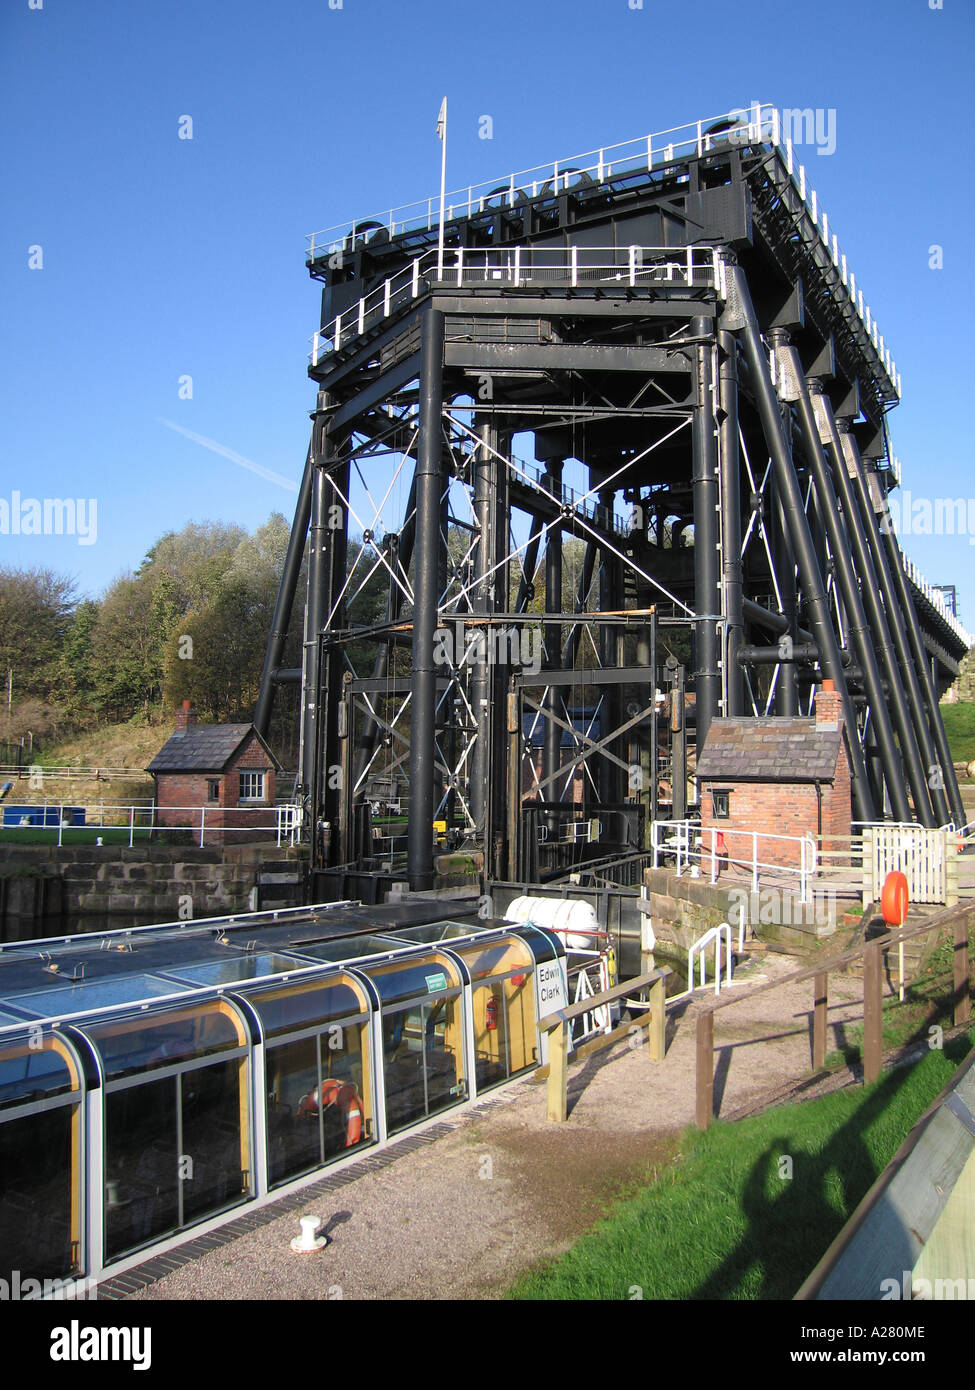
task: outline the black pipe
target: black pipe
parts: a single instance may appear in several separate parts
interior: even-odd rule
[[[727,697],[725,715],[738,716],[744,712],[744,681],[737,654],[744,639],[742,537],[740,479],[738,396],[738,343],[733,332],[719,329],[717,340],[719,352],[719,455],[720,459],[719,480],[721,519],[722,573],[726,627],[724,666]]]
[[[698,614],[711,615],[721,610],[719,556],[719,493],[717,471],[717,451],[712,374],[712,346],[708,340],[710,321],[699,317],[691,320],[690,332],[698,341],[696,348],[696,381],[697,399],[692,418],[692,458],[693,478],[695,607]],[[695,675],[696,717],[695,747],[700,758],[712,720],[718,715],[721,692],[718,627],[712,615],[695,621],[696,671]]]
[[[860,512],[831,403],[820,382],[814,380],[811,384],[829,439],[829,451],[834,479],[842,504],[855,562],[861,581],[860,587],[875,645],[886,674],[887,696],[897,727],[900,749],[906,768],[916,814],[922,824],[932,827],[940,821],[932,804],[906,702],[900,684],[895,655],[891,643],[889,627],[881,605],[878,581],[864,532]],[[880,724],[875,724],[874,730],[881,756],[885,753]],[[890,802],[897,818],[902,818],[893,794]]]
[[[438,620],[441,498],[443,490],[442,427],[445,320],[443,312],[429,307],[424,314],[421,339],[419,436],[416,472],[416,534],[414,564],[414,604],[412,646],[410,766],[410,815],[408,827],[408,873],[411,890],[420,891],[433,887],[433,823],[435,807],[435,767],[436,675],[434,637]]]
[[[315,446],[311,474],[310,526],[308,537],[308,580],[304,624],[303,652],[302,711],[300,750],[301,787],[305,794],[312,793],[316,781],[315,774],[318,741],[320,637],[324,619],[325,561],[325,548],[327,544],[327,487],[325,470],[326,452],[329,442],[325,430],[324,415],[316,417],[314,431]]]
[[[937,749],[937,757],[933,754],[928,768],[935,783],[933,790],[943,790],[949,803],[952,817],[959,828],[966,823],[965,813],[948,743],[940,713],[937,695],[931,675],[917,617],[903,565],[903,557],[887,511],[887,523],[882,527],[884,542],[898,599],[905,616],[905,623],[910,649],[919,679],[929,721],[929,729]],[[941,779],[935,777],[940,760]]]
[[[554,781],[561,763],[561,729],[555,722],[558,706],[558,693],[555,687],[549,687],[545,700],[543,776],[549,787],[547,799],[557,800],[557,788]],[[550,614],[562,613],[562,530],[560,522],[547,529],[545,557],[546,612]],[[547,670],[561,670],[561,626],[546,624],[544,631],[544,665]],[[555,496],[561,497],[563,460],[550,459],[547,466],[546,488]]]
[[[783,356],[791,366],[798,394],[797,402],[806,457],[811,468],[815,494],[833,559],[835,579],[840,588],[850,637],[862,669],[894,815],[901,822],[912,818],[893,728],[885,698],[881,676],[854,568],[847,531],[840,516],[836,495],[821,442],[809,389],[796,347],[783,346]],[[920,789],[915,789],[915,807],[921,820],[930,814],[922,783]]]
[[[863,822],[873,822],[875,814],[857,729],[856,711],[848,690],[837,641],[830,622],[828,604],[805,513],[793,462],[785,442],[777,400],[771,381],[759,327],[746,278],[740,267],[731,265],[726,269],[736,291],[743,320],[742,335],[743,347],[751,369],[756,402],[798,563],[806,603],[810,612],[813,637],[820,649],[823,668],[842,698],[847,729],[847,744],[851,765],[852,789],[856,818]]]
[[[900,555],[895,543],[896,554],[889,555],[882,539],[868,487],[864,463],[852,433],[841,419],[839,423],[844,451],[851,472],[865,532],[874,562],[875,573],[881,587],[886,614],[907,693],[913,727],[925,766],[930,778],[939,765],[925,711],[921,687],[913,662],[907,630],[907,615],[914,612],[905,588],[904,599],[893,575],[900,567]],[[948,801],[943,790],[936,786],[932,788],[936,811],[947,819]],[[954,773],[949,755],[948,770],[943,780],[949,787],[948,774],[954,782]],[[884,505],[884,529],[890,526],[889,513]],[[902,606],[907,599],[907,610]]]
[[[263,737],[267,736],[273,708],[276,679],[289,629],[309,525],[312,489],[312,446],[310,442],[306,458],[287,550],[268,636],[253,723],[256,729]]]

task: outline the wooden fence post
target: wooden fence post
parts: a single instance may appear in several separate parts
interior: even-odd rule
[[[663,1061],[665,1054],[666,1010],[665,999],[665,978],[659,978],[651,984],[649,991],[649,1007],[650,1015],[648,1029],[648,1045],[650,1060]]]
[[[714,1021],[712,1009],[705,1009],[698,1015],[696,1023],[696,1124],[699,1129],[707,1130],[713,1116],[713,1051]]]
[[[868,1084],[878,1079],[881,1073],[883,1049],[882,1032],[882,962],[883,938],[867,943],[864,952],[864,970],[863,974],[864,992],[864,1080]]]
[[[547,1118],[551,1121],[564,1122],[567,1118],[567,1073],[569,1029],[565,1021],[561,1020],[548,1034],[548,1060],[549,1070],[547,1086]]]
[[[828,972],[822,972],[815,975],[814,980],[813,1045],[813,1070],[822,1069],[825,1064],[828,1015]]]
[[[969,953],[968,934],[969,912],[960,912],[954,921],[953,986],[954,1024],[958,1026],[969,1022],[971,1018],[971,999],[969,977]]]

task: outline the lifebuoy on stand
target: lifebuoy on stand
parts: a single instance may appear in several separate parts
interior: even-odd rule
[[[330,1078],[300,1099],[296,1113],[299,1118],[314,1118],[334,1105],[343,1117],[346,1147],[352,1147],[361,1140],[363,1129],[363,1113],[361,1099],[356,1088],[352,1083]]]

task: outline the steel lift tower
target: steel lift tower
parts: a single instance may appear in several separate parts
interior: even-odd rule
[[[662,803],[683,813],[683,749],[701,750],[711,722],[733,715],[808,713],[815,684],[829,677],[843,698],[857,821],[965,821],[937,701],[968,644],[959,624],[905,562],[890,523],[886,497],[898,480],[885,420],[901,389],[896,368],[798,155],[789,113],[757,105],[448,196],[444,255],[439,254],[437,199],[312,237],[306,265],[324,289],[309,371],[319,390],[293,531],[267,650],[255,725],[266,732],[276,682],[301,680],[300,784],[316,872],[405,878],[414,891],[434,886],[436,839],[469,853],[486,878],[537,881],[584,861],[623,862],[638,855]],[[280,669],[303,554],[309,566],[302,670]],[[402,786],[401,820],[376,842],[370,809],[378,776]],[[382,613],[357,621],[357,600],[383,585]],[[661,747],[671,759],[669,779],[661,777]]]

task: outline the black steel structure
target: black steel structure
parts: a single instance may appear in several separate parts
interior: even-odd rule
[[[885,417],[899,399],[899,376],[798,155],[802,113],[757,106],[448,197],[442,246],[435,200],[311,239],[307,267],[324,289],[309,371],[319,391],[288,557],[267,651],[255,724],[266,729],[276,681],[302,680],[300,781],[316,870],[356,867],[433,887],[436,844],[471,852],[487,879],[544,881],[584,861],[627,863],[645,847],[651,818],[685,813],[685,774],[714,720],[734,714],[809,713],[814,686],[828,676],[843,698],[852,765],[855,820],[964,820],[936,699],[968,646],[959,623],[907,570],[887,515],[886,494],[897,482]],[[279,669],[304,551],[309,563],[302,672]],[[356,622],[357,597],[383,582],[383,616]]]

